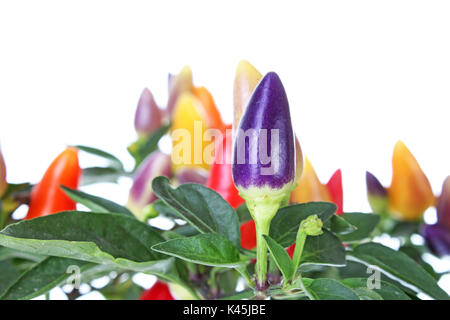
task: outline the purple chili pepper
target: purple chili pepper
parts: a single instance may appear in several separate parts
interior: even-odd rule
[[[161,127],[162,123],[162,112],[157,105],[151,92],[146,87],[142,93],[140,97],[135,115],[135,129],[139,135],[144,137],[148,136],[156,130]]]
[[[450,255],[450,175],[444,181],[441,194],[437,202],[436,209],[437,207],[437,223],[433,225],[425,225],[422,231],[422,233],[430,250],[439,256]]]
[[[374,212],[379,214],[383,214],[387,213],[388,205],[388,194],[386,188],[382,186],[378,179],[372,174],[366,170],[366,181],[368,200],[371,207]]]
[[[240,191],[268,189],[275,190],[281,190],[287,187],[291,187],[295,179],[295,149],[294,136],[287,97],[280,79],[276,73],[270,72],[264,77],[256,88],[246,108],[236,135],[234,147],[233,176],[235,185]]]
[[[152,190],[152,179],[162,175],[170,178],[172,176],[170,156],[159,151],[155,151],[147,156],[137,169],[133,179],[133,184],[130,190],[127,206],[139,219],[144,220],[144,208],[153,202],[157,199]]]

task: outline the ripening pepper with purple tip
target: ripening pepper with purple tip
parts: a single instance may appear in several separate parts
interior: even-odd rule
[[[156,103],[152,94],[149,89],[145,88],[141,94],[135,115],[134,125],[135,123],[135,129],[141,139],[142,138],[147,137],[162,126],[163,115],[162,112]]]
[[[392,181],[390,187],[384,188],[374,175],[370,173],[366,173],[366,178],[368,198],[374,212],[382,214],[388,214],[397,220],[406,221],[417,221],[421,219],[426,209],[435,204],[435,198],[429,181],[413,155],[403,142],[398,141],[395,146],[392,159]]]
[[[432,251],[439,256],[443,256],[450,255],[450,175],[444,181],[441,194],[438,199],[436,207],[437,211],[437,223],[430,225],[425,225],[422,232],[426,240],[426,242],[431,251]]]
[[[155,151],[147,156],[137,169],[133,179],[133,183],[129,195],[127,206],[128,209],[133,212],[138,219],[145,220],[147,215],[146,213],[148,206],[157,199],[152,190],[152,179],[158,176],[166,176],[170,178],[172,175],[170,156],[159,151]]]

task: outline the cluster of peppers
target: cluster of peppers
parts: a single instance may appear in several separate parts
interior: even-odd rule
[[[169,75],[169,96],[165,109],[159,108],[150,90],[144,89],[139,100],[135,118],[135,128],[139,137],[130,149],[137,148],[163,126],[170,127],[174,153],[179,151],[179,138],[174,134],[177,129],[183,129],[190,133],[190,139],[194,139],[196,129],[194,122],[200,123],[201,137],[211,128],[222,132],[223,141],[217,144],[221,149],[214,152],[210,158],[194,159],[196,146],[193,140],[190,144],[191,151],[180,155],[183,161],[173,161],[173,157],[157,150],[147,155],[135,170],[127,206],[140,220],[145,221],[156,214],[151,204],[157,199],[152,190],[152,179],[162,175],[171,178],[174,184],[191,183],[200,183],[216,191],[235,209],[246,202],[253,219],[241,225],[241,247],[250,250],[257,248],[256,270],[257,274],[256,286],[263,294],[266,284],[266,247],[263,236],[268,234],[270,222],[279,208],[291,202],[327,201],[336,203],[337,209],[336,214],[343,214],[343,199],[342,174],[339,168],[326,184],[321,182],[308,158],[304,157],[298,140],[292,127],[288,101],[284,88],[277,74],[270,72],[264,76],[246,60],[238,64],[234,85],[234,115],[232,124],[225,124],[210,93],[206,88],[194,86],[191,71],[187,66],[177,75]],[[435,198],[428,180],[413,155],[401,141],[395,145],[392,162],[393,172],[391,187],[384,187],[373,174],[366,172],[368,198],[373,211],[381,215],[385,221],[403,221],[417,223],[431,251],[439,256],[450,255],[450,176],[445,180],[441,195]],[[40,182],[33,187],[28,201],[29,209],[26,220],[76,208],[76,203],[63,192],[61,185],[74,189],[79,187],[82,172],[78,159],[78,150],[74,147],[68,147],[50,165]],[[260,170],[273,164],[254,163],[237,161],[237,141],[245,139],[244,132],[249,129],[279,129],[279,146],[273,150],[269,147],[268,153],[275,152],[279,160],[274,174],[262,175]],[[142,294],[141,299],[150,300],[162,299],[167,300],[174,299],[167,284],[157,280],[154,286]],[[8,203],[5,161],[0,151],[0,198],[3,204]],[[438,219],[434,225],[422,225],[423,214],[430,206],[436,206]],[[245,159],[249,159],[252,148],[248,144],[244,144]],[[286,250],[295,259],[295,244]],[[204,140],[200,147],[203,154],[208,145]]]

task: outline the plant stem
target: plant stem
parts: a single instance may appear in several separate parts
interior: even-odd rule
[[[252,192],[240,193],[241,196],[246,200],[246,204],[255,223],[257,242],[257,247],[256,252],[257,256],[256,267],[256,277],[255,294],[257,298],[266,298],[268,286],[266,279],[267,267],[267,245],[263,236],[269,234],[270,224],[281,205],[286,198],[286,192],[290,191],[290,185],[288,190],[283,189],[275,191],[271,193],[266,193],[260,194],[259,191],[252,195]]]
[[[290,281],[291,280],[295,277],[297,269],[300,264],[300,261],[303,250],[307,235],[305,231],[301,228],[300,228],[297,234],[296,243],[296,244],[292,260],[293,264],[293,269]]]
[[[257,296],[266,297],[267,283],[266,279],[267,275],[267,245],[265,241],[263,236],[269,234],[270,224],[270,220],[263,219],[259,218],[260,219],[255,220],[255,224],[257,237],[257,246],[256,275],[256,281],[255,292]]]

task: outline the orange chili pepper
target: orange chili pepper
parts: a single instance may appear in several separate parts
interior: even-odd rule
[[[57,212],[76,209],[76,203],[68,197],[60,187],[62,185],[74,189],[78,188],[79,183],[82,171],[79,165],[78,158],[78,152],[76,148],[69,147],[64,151],[51,163],[39,184],[35,185],[31,193],[30,205],[26,219],[30,219],[43,216],[49,215]]]
[[[430,183],[415,158],[403,142],[399,141],[395,146],[392,161],[393,174],[391,186],[387,189],[389,201],[388,210],[395,218],[402,220],[412,221],[420,219],[426,209],[435,204],[435,198],[432,191]]]

